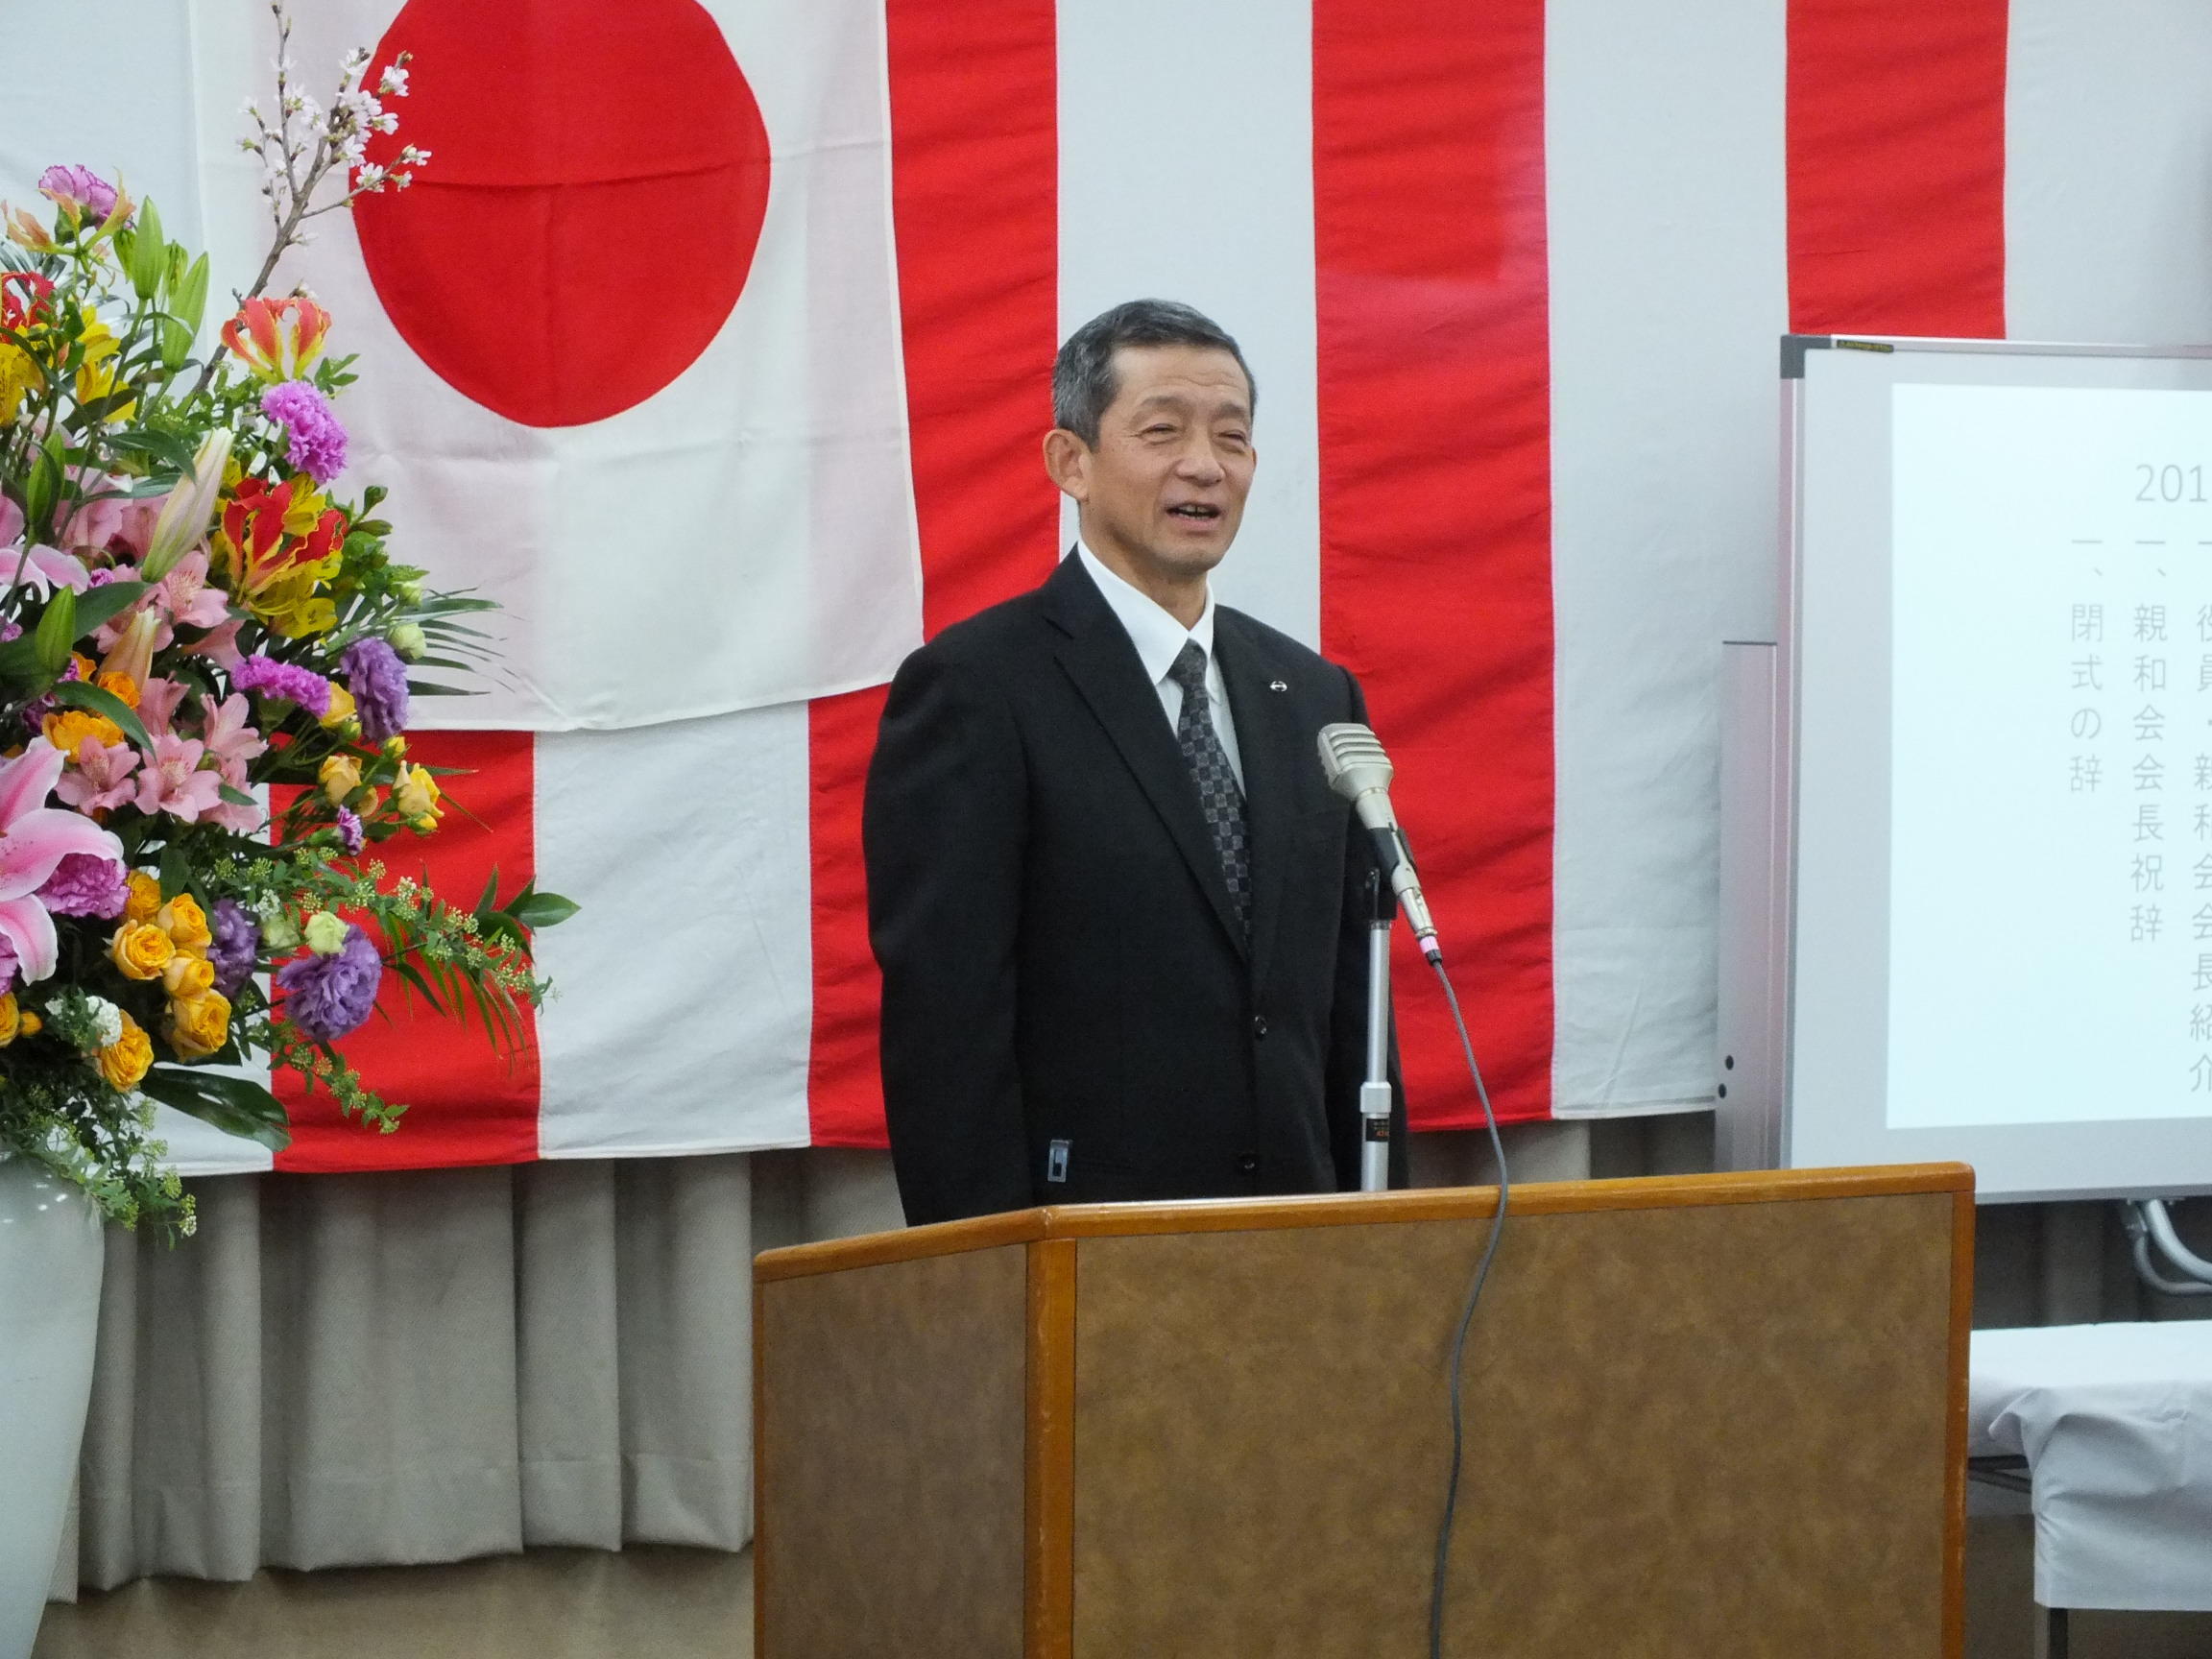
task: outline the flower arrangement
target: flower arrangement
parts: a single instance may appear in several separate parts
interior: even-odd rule
[[[191,1231],[192,1208],[151,1131],[155,1100],[276,1147],[288,1138],[283,1105],[235,1066],[252,1056],[328,1090],[345,1112],[389,1131],[403,1110],[373,1095],[332,1045],[370,1017],[387,973],[505,1046],[518,1042],[517,1011],[546,990],[531,967],[531,934],[575,907],[528,886],[501,900],[494,880],[466,908],[388,871],[369,851],[394,837],[432,834],[448,809],[439,770],[411,758],[405,733],[413,697],[452,688],[421,677],[484,660],[484,636],[465,620],[491,602],[425,589],[425,572],[394,560],[378,487],[342,495],[348,437],[332,402],[355,377],[325,350],[333,319],[307,294],[266,295],[281,254],[307,237],[306,221],[367,191],[402,188],[429,156],[409,147],[388,167],[365,159],[370,138],[397,125],[382,99],[405,95],[405,60],[366,86],[367,52],[350,55],[327,112],[295,88],[282,4],[275,114],[248,106],[276,234],[258,275],[201,357],[209,261],[164,237],[156,209],[83,166],[53,166],[38,180],[47,209],[0,208],[8,244],[0,247],[0,1152],[37,1160],[83,1188],[110,1218]]]

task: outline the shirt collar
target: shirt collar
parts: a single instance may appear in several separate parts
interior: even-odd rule
[[[1214,640],[1214,602],[1210,586],[1201,616],[1189,630],[1162,606],[1110,568],[1078,539],[1076,550],[1092,579],[1126,631],[1152,684],[1165,682],[1169,668],[1188,642],[1196,641],[1212,663]]]

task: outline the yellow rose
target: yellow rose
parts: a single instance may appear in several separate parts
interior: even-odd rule
[[[10,1046],[18,1036],[22,1021],[27,1017],[20,1012],[14,995],[11,992],[0,995],[0,1048]]]
[[[136,980],[149,980],[161,976],[175,953],[175,947],[169,935],[159,927],[149,924],[125,921],[112,935],[108,953],[115,966],[128,977]]]
[[[333,682],[331,685],[329,708],[320,723],[325,728],[337,729],[349,726],[356,720],[356,701],[346,686]]]
[[[154,1058],[151,1037],[126,1013],[122,1013],[123,1032],[116,1042],[98,1051],[95,1062],[100,1073],[111,1087],[120,1092],[132,1090],[143,1079]]]
[[[214,968],[204,957],[181,954],[173,956],[162,975],[163,990],[172,998],[186,998],[200,995],[213,988]]]
[[[145,872],[132,871],[128,876],[129,895],[124,914],[126,919],[132,922],[150,922],[161,906],[160,889],[156,880]]]
[[[318,773],[318,780],[326,798],[332,805],[342,805],[362,783],[359,760],[352,756],[333,754],[323,761]]]
[[[19,1015],[18,1027],[16,1035],[19,1039],[26,1039],[36,1036],[43,1027],[42,1019],[35,1012],[28,1010],[22,1010]]]
[[[141,693],[138,682],[131,675],[120,670],[108,670],[98,674],[94,683],[98,687],[114,695],[127,706],[134,709],[139,706]]]
[[[84,737],[92,737],[104,747],[111,747],[123,743],[124,736],[119,727],[106,717],[84,710],[70,709],[46,714],[42,722],[43,734],[52,746],[74,759]]]
[[[228,1039],[231,1004],[220,994],[210,990],[198,996],[172,1000],[162,1033],[175,1053],[187,1060],[204,1057],[221,1049]]]
[[[435,827],[440,813],[442,794],[434,777],[425,766],[418,765],[402,770],[392,796],[394,809],[419,830],[426,830]]]
[[[154,918],[155,923],[168,937],[178,951],[195,955],[204,955],[211,942],[211,934],[205,915],[197,902],[187,894],[180,894],[162,905]]]

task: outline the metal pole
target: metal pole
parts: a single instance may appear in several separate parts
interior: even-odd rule
[[[1382,1191],[1388,1188],[1389,1142],[1392,1092],[1388,1077],[1389,983],[1390,930],[1395,914],[1395,898],[1375,870],[1368,877],[1372,919],[1370,936],[1366,1074],[1358,1094],[1361,1122],[1361,1190]]]

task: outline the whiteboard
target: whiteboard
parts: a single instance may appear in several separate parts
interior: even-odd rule
[[[1840,340],[1785,347],[1790,524],[1784,642],[1793,786],[1784,1160],[1792,1166],[1959,1158],[1974,1165],[1985,1199],[2212,1191],[2212,349],[2075,347],[1980,342]]]

